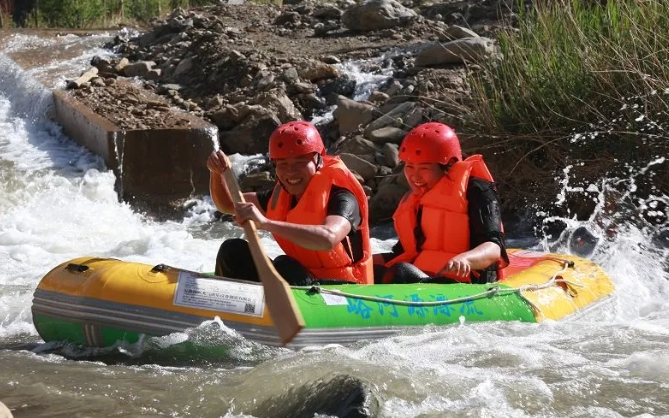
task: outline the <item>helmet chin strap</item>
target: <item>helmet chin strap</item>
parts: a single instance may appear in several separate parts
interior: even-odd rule
[[[454,157],[446,164],[439,164],[439,165],[444,172],[445,173],[447,173],[455,163],[459,161],[457,158],[458,157]]]
[[[316,171],[318,171],[323,167],[324,163],[322,155],[320,153],[316,153],[316,162],[315,160],[316,167]]]

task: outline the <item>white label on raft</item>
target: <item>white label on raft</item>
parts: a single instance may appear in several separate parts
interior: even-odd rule
[[[329,293],[321,293],[326,305],[330,306],[331,305],[348,305],[348,301],[347,301],[346,297]]]
[[[204,309],[250,316],[263,316],[264,308],[264,292],[263,287],[259,285],[234,282],[200,276],[196,273],[185,271],[180,271],[173,302],[174,305]]]

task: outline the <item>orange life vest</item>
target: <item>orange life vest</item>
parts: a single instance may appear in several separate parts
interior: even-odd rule
[[[344,188],[354,194],[359,206],[361,217],[361,222],[358,228],[362,237],[363,254],[362,259],[354,263],[351,244],[348,237],[331,251],[322,251],[307,249],[275,234],[273,236],[285,253],[296,260],[318,279],[341,279],[362,284],[373,284],[373,275],[372,252],[369,234],[367,198],[359,182],[338,157],[324,156],[323,166],[311,179],[305,191],[294,208],[290,208],[292,196],[277,182],[270,199],[266,213],[269,219],[305,225],[321,225],[327,215],[327,207],[332,185]]]
[[[386,263],[387,268],[398,262],[410,262],[430,276],[435,276],[453,256],[471,250],[467,194],[468,179],[472,176],[492,182],[493,178],[483,160],[481,155],[474,155],[462,161],[454,163],[444,177],[431,189],[421,196],[411,191],[404,196],[393,216],[394,225],[404,252]],[[418,250],[415,233],[418,209],[423,207],[420,227],[426,240]],[[447,274],[443,276],[462,282],[471,282],[471,278]],[[498,262],[498,274],[501,273]]]

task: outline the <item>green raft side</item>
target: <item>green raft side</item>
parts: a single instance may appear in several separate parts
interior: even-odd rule
[[[108,347],[120,342],[134,344],[147,335],[147,334],[136,332],[131,332],[109,326],[96,326],[95,330],[90,330],[87,338],[87,332],[85,324],[81,322],[68,319],[55,318],[51,316],[33,313],[33,322],[39,334],[44,341],[65,341],[86,346]]]
[[[34,321],[40,335],[44,341],[58,341],[70,343],[85,347],[110,347],[120,344],[134,344],[149,337],[161,337],[161,335],[154,335],[137,332],[130,332],[109,326],[96,326],[94,341],[87,340],[83,323],[74,321],[58,319],[48,316],[37,314]],[[229,352],[229,345],[202,345],[196,342],[186,340],[166,347],[160,344],[157,350],[169,361],[174,361],[181,357],[185,357],[190,360],[197,358],[212,361],[219,361],[227,356]]]
[[[531,306],[519,293],[517,289],[501,284],[489,285],[463,284],[392,284],[370,286],[358,285],[320,286],[324,291],[320,293],[306,288],[293,289],[296,302],[304,318],[306,328],[326,328],[396,326],[421,326],[429,324],[444,325],[460,323],[462,317],[466,321],[511,321],[538,322]],[[343,292],[346,296],[336,296],[326,291]],[[408,306],[397,302],[409,302]],[[378,300],[369,300],[364,297],[370,297]],[[489,289],[498,289],[495,293]]]

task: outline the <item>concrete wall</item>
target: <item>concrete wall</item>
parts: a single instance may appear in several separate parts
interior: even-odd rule
[[[108,167],[115,170],[119,167],[114,148],[114,138],[123,134],[122,130],[106,119],[98,115],[63,91],[59,90],[53,90],[56,122],[60,124],[67,135],[76,142],[102,157]]]
[[[56,122],[63,126],[64,132],[76,142],[102,157],[108,167],[113,170],[117,178],[116,187],[119,197],[137,209],[162,218],[179,217],[182,213],[180,203],[194,195],[208,194],[209,176],[206,166],[206,160],[217,140],[217,128],[203,120],[191,115],[180,114],[191,121],[189,128],[150,130],[123,130],[106,119],[94,113],[82,103],[73,98],[63,91],[53,90]]]

